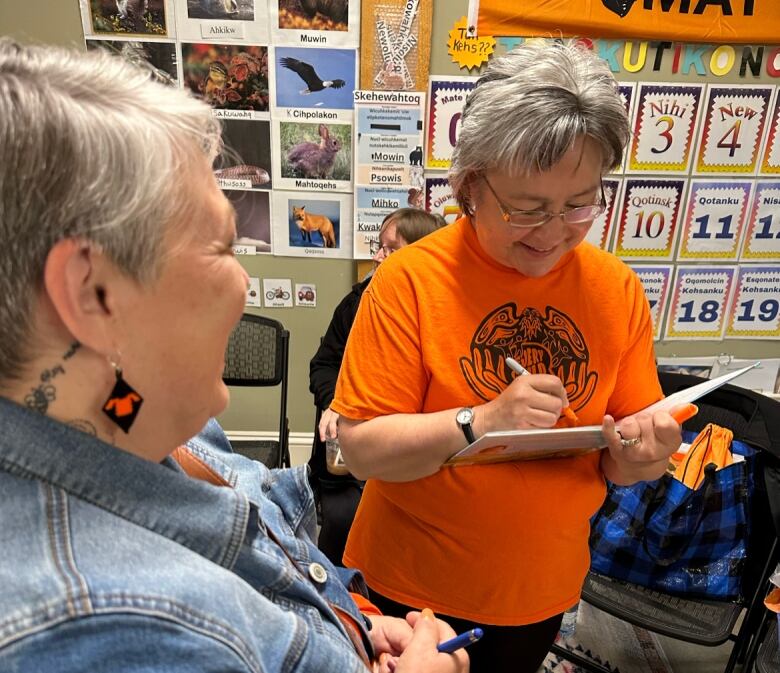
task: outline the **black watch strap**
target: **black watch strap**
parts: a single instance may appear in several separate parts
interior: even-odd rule
[[[467,407],[460,410],[459,411],[456,417],[456,421],[461,428],[469,444],[475,443],[476,439],[471,424],[473,420],[474,414],[472,409]]]

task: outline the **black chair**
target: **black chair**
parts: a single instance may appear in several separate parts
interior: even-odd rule
[[[758,673],[780,673],[780,656],[778,653],[778,628],[776,614],[767,612],[766,621],[763,625],[763,629],[761,633],[762,639],[757,649],[757,653],[754,670]],[[751,668],[746,668],[746,673],[750,672]]]
[[[736,601],[712,601],[671,595],[593,573],[588,573],[581,597],[591,605],[625,621],[671,638],[706,646],[716,646],[733,639],[734,645],[723,673],[731,673],[739,661],[744,659],[751,641],[757,634],[764,610],[763,599],[767,580],[778,559],[777,531],[780,527],[780,478],[772,485],[769,474],[780,475],[780,439],[777,426],[780,421],[780,403],[754,392],[728,384],[697,401],[700,413],[684,424],[685,429],[698,432],[708,423],[712,422],[732,430],[735,438],[760,450],[756,458],[758,474],[750,511],[751,533],[748,542],[748,558],[742,578],[743,599]],[[664,392],[668,395],[702,381],[699,377],[679,374],[659,373]],[[592,673],[605,673],[607,669],[556,643],[551,650],[556,655],[574,662]],[[745,615],[739,630],[733,634],[735,625],[744,609]]]
[[[223,378],[226,385],[264,387],[281,385],[278,440],[244,440],[231,442],[235,450],[272,468],[290,466],[289,441],[289,424],[287,416],[289,337],[289,333],[280,322],[269,318],[245,313],[230,336],[226,351]]]

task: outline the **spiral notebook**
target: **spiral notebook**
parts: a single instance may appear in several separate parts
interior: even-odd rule
[[[453,466],[575,456],[604,448],[607,444],[602,434],[600,424],[562,429],[532,429],[488,432],[480,437],[474,442],[448,459],[443,465]],[[677,392],[647,407],[643,410],[651,412],[673,409],[692,402],[758,366],[760,362],[756,363],[716,378]]]

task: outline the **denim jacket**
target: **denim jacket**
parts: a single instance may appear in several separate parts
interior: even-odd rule
[[[366,671],[332,605],[338,606],[355,620],[365,641],[365,625],[345,585],[363,583],[358,574],[333,567],[312,541],[315,529],[312,498],[303,469],[272,471],[233,452],[215,421],[188,444],[190,451],[233,487],[216,486],[190,477],[170,457],[158,464],[137,457],[0,397],[0,672],[150,672]]]

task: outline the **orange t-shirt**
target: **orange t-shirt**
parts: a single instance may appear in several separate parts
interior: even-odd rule
[[[511,355],[532,373],[554,373],[564,382],[570,403],[582,424],[600,424],[606,412],[620,419],[663,397],[655,370],[650,311],[638,278],[622,261],[583,242],[542,278],[528,278],[495,262],[481,248],[468,218],[463,218],[396,253],[383,263],[364,294],[347,346],[332,408],[347,418],[361,420],[397,413],[427,413],[455,407],[478,405],[497,396],[514,376],[502,359]],[[361,569],[373,590],[401,603],[483,623],[509,626],[536,622],[561,612],[576,602],[589,565],[589,519],[605,498],[604,481],[597,452],[574,458],[444,468],[430,477],[403,483],[368,480],[345,550],[344,563]]]

